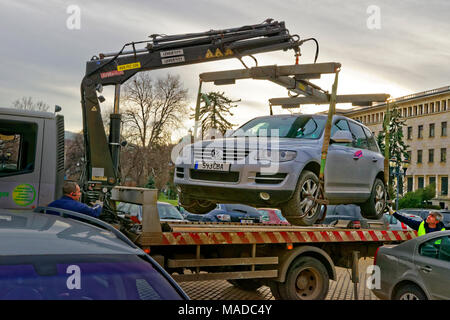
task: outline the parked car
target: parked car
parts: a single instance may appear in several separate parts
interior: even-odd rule
[[[261,214],[254,208],[249,206],[238,204],[218,204],[216,208],[203,216],[201,221],[206,222],[229,222],[252,223],[261,223]]]
[[[203,216],[204,215],[191,213],[186,210],[183,207],[179,206],[181,207],[177,207],[177,208],[180,212],[185,220],[195,222],[199,222],[202,220]]]
[[[240,203],[256,207],[269,207],[280,208],[287,220],[296,225],[312,225],[320,215],[319,205],[308,198],[318,194],[320,164],[324,127],[327,119],[325,115],[284,115],[262,116],[249,121],[224,139],[204,140],[184,147],[176,161],[176,171],[174,181],[180,193],[180,204],[189,212],[203,214],[213,210],[217,203]],[[367,127],[358,122],[336,114],[333,118],[333,124],[325,171],[325,192],[330,204],[359,204],[366,218],[377,219],[382,218],[386,204],[386,190],[383,182],[384,158],[379,149],[372,133]],[[267,133],[271,134],[272,130],[277,130],[278,135],[267,138]]]
[[[370,228],[375,225],[377,225],[383,229],[389,229],[389,224],[387,220],[384,216],[381,218],[376,220],[372,219],[367,219],[362,216],[360,207],[356,205],[350,205],[328,205],[325,219],[323,220],[322,224],[334,224],[340,220],[349,221],[349,228],[361,228],[366,229]]]
[[[394,246],[386,246],[380,247],[375,255],[374,264],[380,268],[380,287],[372,289],[373,293],[380,299],[407,300],[450,299],[450,278],[448,275],[450,272],[450,231],[439,231],[430,233],[413,239]]]
[[[37,212],[12,212],[4,210],[0,211],[0,300],[138,300],[163,299],[177,300],[189,298],[180,287],[159,264],[116,229],[101,220],[67,210],[51,208],[59,213],[64,213],[65,217]],[[84,221],[72,219],[75,217]]]
[[[282,215],[281,210],[272,208],[259,208],[257,209],[261,216],[262,223],[267,224],[273,224],[290,225],[290,224]]]
[[[412,230],[411,228],[402,222],[397,219],[392,215],[391,215],[387,213],[385,214],[385,218],[388,222],[389,224],[389,229],[395,231],[401,231]],[[405,215],[407,217],[414,219],[418,221],[420,221],[423,219],[419,216],[410,214],[407,214],[399,212],[399,214]]]
[[[164,222],[179,221],[183,221],[185,220],[181,214],[176,208],[176,207],[171,204],[163,202],[157,202],[157,207],[160,219],[160,221]],[[142,205],[135,204],[122,202],[118,202],[117,206],[117,210],[124,213],[129,214],[131,218],[134,222],[138,223],[142,222]]]

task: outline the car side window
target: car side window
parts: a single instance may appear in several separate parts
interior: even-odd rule
[[[420,246],[419,251],[420,255],[428,257],[445,261],[450,261],[450,236],[444,236],[446,237],[435,238],[424,243]]]
[[[350,129],[353,135],[354,140],[353,141],[352,146],[356,148],[367,149],[368,149],[367,137],[366,136],[364,132],[362,127],[356,123],[350,122]]]
[[[368,144],[369,150],[379,153],[379,151],[377,143],[374,137],[374,136],[371,131],[366,128],[363,127],[363,129],[367,137]]]

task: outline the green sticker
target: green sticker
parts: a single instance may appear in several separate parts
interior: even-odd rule
[[[35,199],[36,195],[36,193],[35,189],[32,185],[28,184],[22,184],[20,185],[19,185],[14,189],[12,194],[13,200],[17,205],[22,206],[27,206],[33,203]]]

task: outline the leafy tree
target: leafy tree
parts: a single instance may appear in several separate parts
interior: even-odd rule
[[[228,121],[225,117],[226,115],[233,116],[230,109],[237,106],[233,104],[240,101],[239,99],[235,101],[225,96],[223,92],[211,92],[202,95],[202,104],[199,110],[199,120],[201,123],[201,127],[202,137],[204,137],[209,129],[213,129],[218,130],[223,136],[227,130],[232,129],[233,124]],[[191,118],[195,118],[192,115]]]
[[[435,184],[431,184],[426,187],[422,189],[422,188],[415,191],[406,193],[403,197],[399,199],[399,208],[430,208],[434,207],[428,204],[430,200],[434,198],[436,193],[436,188]]]
[[[389,133],[389,160],[394,158],[397,166],[401,169],[403,160],[409,160],[407,151],[409,147],[403,140],[403,128],[405,125],[406,120],[402,118],[400,108],[399,110],[398,105],[394,104],[392,110],[390,110]],[[385,155],[385,148],[386,116],[383,122],[383,130],[377,136],[377,142],[380,148],[381,153]],[[390,172],[390,176],[388,189],[392,199],[395,195],[394,190],[393,179],[395,170],[393,170]],[[395,182],[402,184],[401,176],[399,180]]]
[[[150,176],[149,174],[147,182],[144,187],[147,188],[152,189],[156,188],[156,186],[154,178],[151,174]]]

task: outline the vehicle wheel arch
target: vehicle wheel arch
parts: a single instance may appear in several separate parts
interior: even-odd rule
[[[397,293],[400,288],[407,285],[412,285],[420,289],[429,300],[430,298],[430,296],[425,288],[421,285],[411,279],[404,279],[396,284],[392,289],[391,293],[390,294],[390,300],[394,299],[393,298]]]
[[[307,162],[300,171],[299,173],[298,180],[300,177],[301,172],[305,171],[306,170],[310,171],[314,173],[319,177],[320,173],[320,163],[313,160]]]
[[[279,258],[279,262],[278,275],[277,281],[281,282],[285,282],[287,273],[293,261],[300,257],[307,256],[314,258],[320,261],[325,267],[331,280],[337,280],[335,265],[330,256],[323,250],[317,247],[313,246],[301,246],[289,251],[285,253]]]

